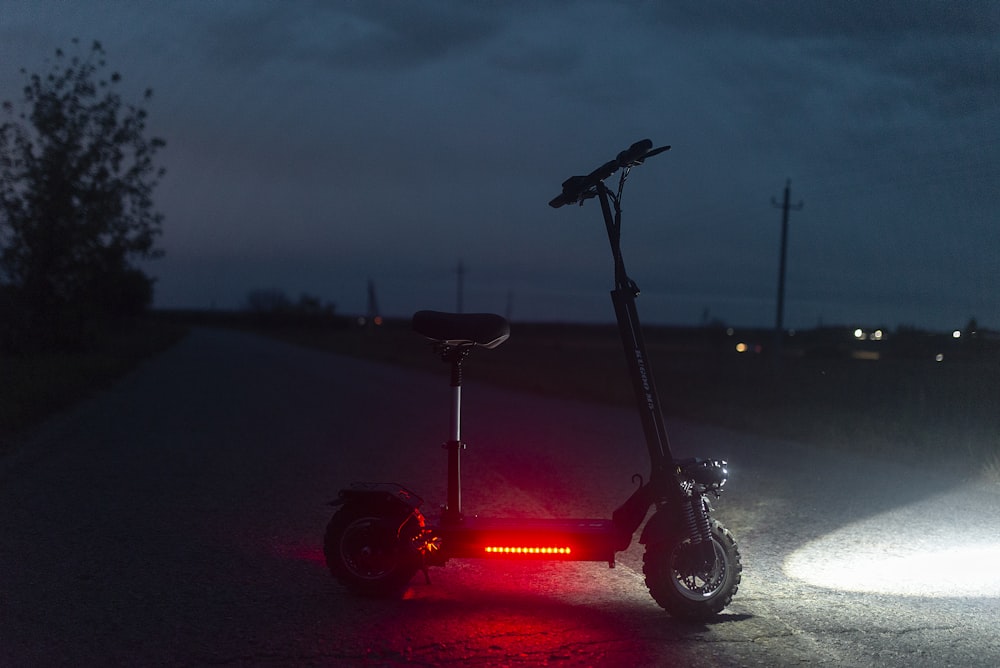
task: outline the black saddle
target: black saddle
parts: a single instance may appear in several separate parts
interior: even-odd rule
[[[477,346],[489,349],[495,348],[509,338],[509,322],[501,316],[487,313],[463,314],[422,310],[414,314],[412,321],[414,331],[438,343],[452,347]]]

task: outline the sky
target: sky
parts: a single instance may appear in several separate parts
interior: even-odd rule
[[[19,69],[45,73],[54,50],[99,39],[126,98],[137,103],[150,86],[148,132],[167,141],[157,160],[168,171],[154,195],[163,215],[162,258],[142,265],[156,279],[156,307],[242,309],[255,289],[313,296],[347,314],[366,313],[370,280],[383,315],[404,317],[419,309],[456,310],[460,262],[463,310],[501,313],[516,321],[611,322],[612,263],[598,204],[548,208],[565,178],[594,169],[640,138],[673,148],[632,171],[624,193],[623,250],[629,274],[640,287],[639,312],[648,324],[774,326],[776,307],[783,191],[790,181],[789,220],[784,325],[797,329],[820,325],[913,326],[948,332],[975,318],[981,327],[1000,328],[1000,2],[763,1],[404,1],[70,2],[0,0],[0,99],[18,101],[24,78]]]

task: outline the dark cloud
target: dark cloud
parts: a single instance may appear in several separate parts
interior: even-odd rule
[[[406,69],[456,54],[488,38],[498,30],[499,24],[492,12],[481,11],[476,5],[435,1],[408,3],[376,0],[363,2],[332,3],[320,2],[294,3],[267,3],[256,7],[243,5],[220,10],[221,14],[209,26],[211,54],[224,63],[238,67],[277,61],[284,63],[357,70]]]
[[[525,75],[544,74],[556,77],[566,76],[578,70],[581,58],[580,49],[576,46],[529,39],[523,37],[511,37],[496,53],[491,60],[498,68]]]
[[[766,0],[754,2],[680,0],[668,3],[644,3],[642,8],[666,23],[703,31],[718,31],[744,34],[753,33],[776,39],[847,39],[863,41],[897,41],[914,36],[935,36],[991,38],[1000,33],[1000,6],[991,0],[968,0],[961,2],[942,2],[938,0],[910,0],[906,2],[872,2],[865,0],[829,0],[825,2],[799,2],[795,0]]]
[[[963,116],[985,107],[998,108],[997,73],[1000,69],[1000,4],[991,1],[939,2],[932,0],[900,3],[835,0],[831,2],[675,2],[644,6],[659,22],[673,30],[738,40],[761,39],[750,53],[750,63],[734,61],[732,71],[740,78],[755,58],[771,49],[774,56],[787,58],[785,66],[766,59],[763,67],[785,69],[793,86],[801,87],[804,78],[813,78],[823,86],[831,69],[860,69],[877,76],[866,91],[863,83],[858,94],[882,99],[882,104],[892,104],[891,98],[902,98],[906,105],[919,106],[942,116]],[[721,47],[720,58],[734,57],[734,50]],[[772,70],[768,80],[781,79]],[[761,81],[764,77],[750,76],[749,81]]]

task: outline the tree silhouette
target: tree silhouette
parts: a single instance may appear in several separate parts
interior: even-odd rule
[[[122,77],[116,72],[105,78],[105,51],[95,40],[87,54],[68,56],[59,48],[46,75],[22,73],[26,78],[22,104],[2,103],[7,120],[0,127],[0,318],[7,323],[6,344],[24,347],[79,345],[89,324],[106,317],[139,312],[151,304],[153,280],[132,264],[133,260],[159,257],[162,253],[153,246],[161,231],[162,215],[154,210],[152,192],[165,171],[154,166],[154,154],[165,145],[164,140],[146,137],[146,110],[124,102],[117,89]],[[151,99],[152,89],[145,90],[144,101]],[[81,52],[78,40],[73,40],[75,51]]]

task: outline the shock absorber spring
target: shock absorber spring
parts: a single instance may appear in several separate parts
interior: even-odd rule
[[[699,510],[702,505],[700,495],[693,493],[690,487],[685,486],[685,498],[682,506],[684,519],[688,532],[692,544],[698,544],[705,540],[706,535],[702,530],[702,525],[700,515],[704,513],[703,509]]]
[[[704,498],[697,490],[694,490],[690,499],[690,513],[693,517],[695,522],[695,528],[692,532],[692,541],[698,543],[711,541],[711,527],[709,515]]]

